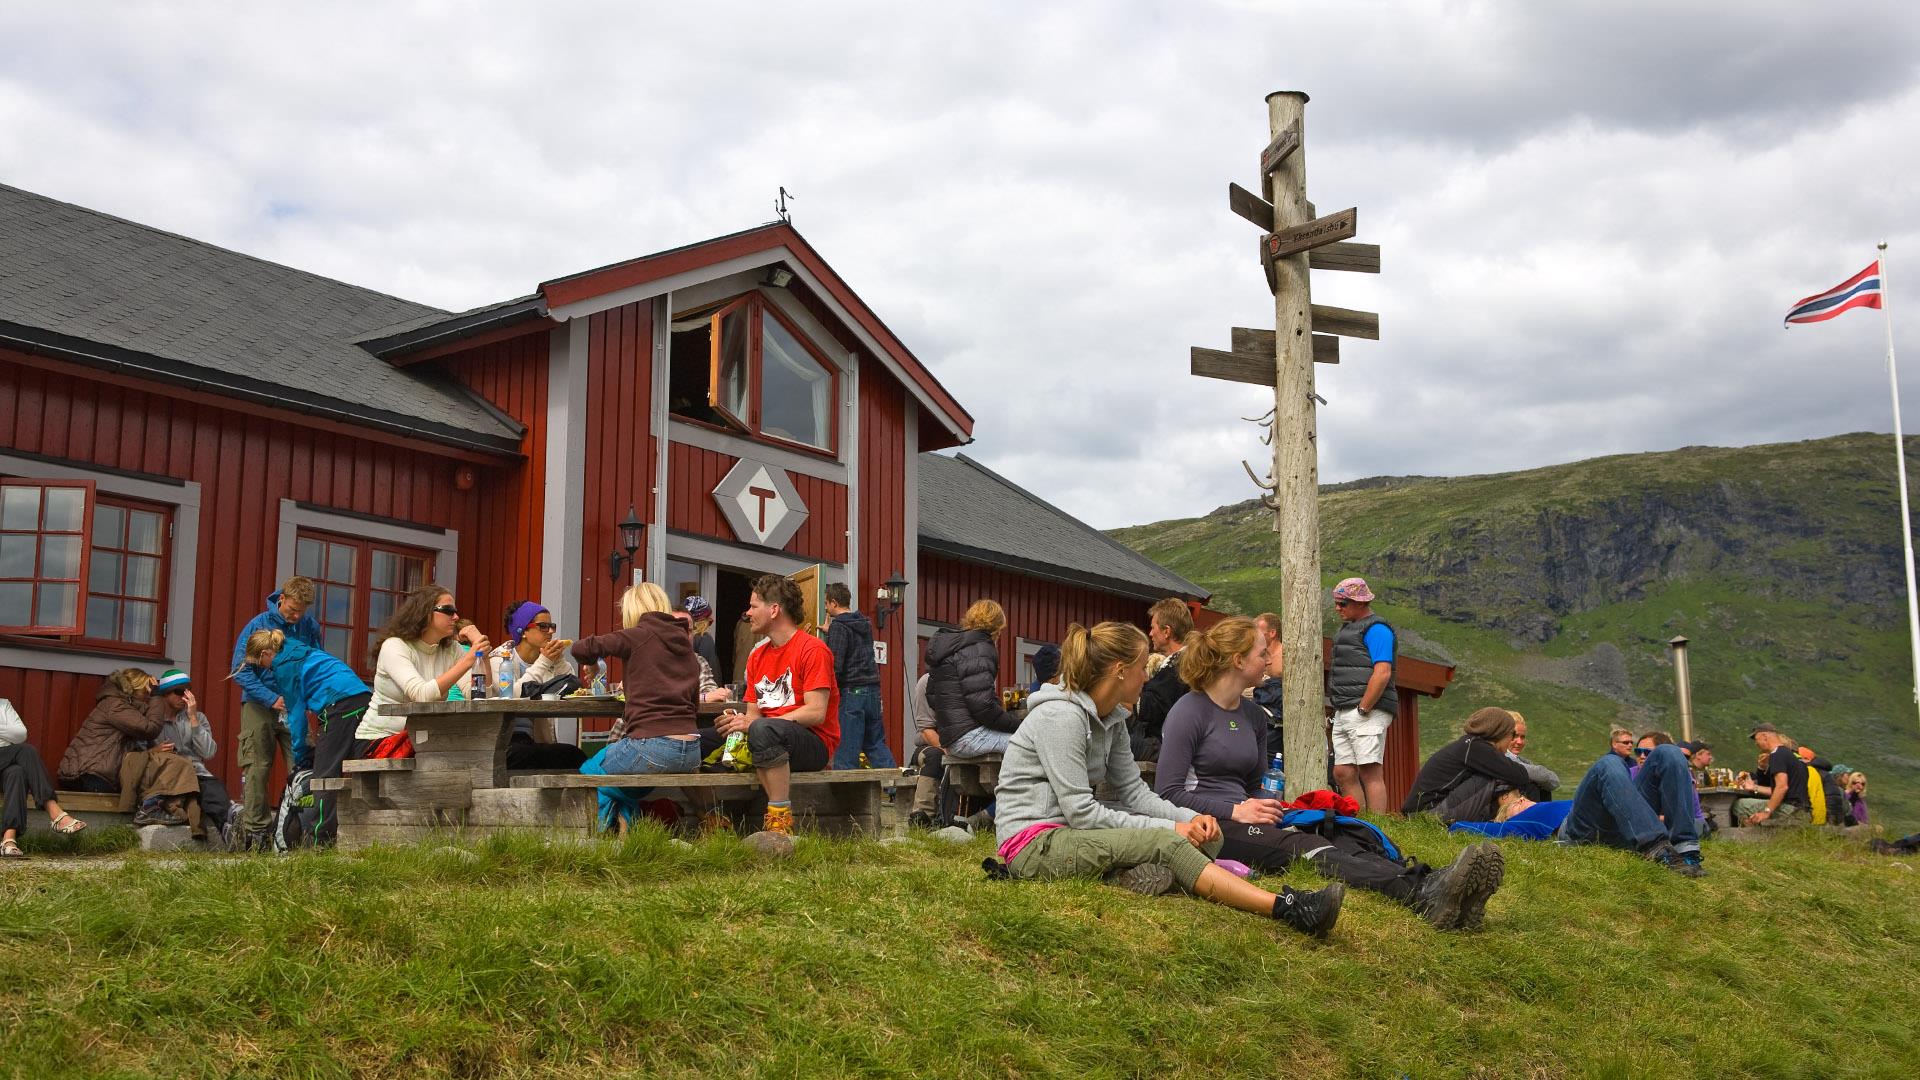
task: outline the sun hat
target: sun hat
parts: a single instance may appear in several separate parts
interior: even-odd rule
[[[1332,591],[1332,598],[1337,601],[1343,600],[1364,603],[1370,602],[1375,598],[1365,580],[1359,577],[1350,577],[1339,582]]]

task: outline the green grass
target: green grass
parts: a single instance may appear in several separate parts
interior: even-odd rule
[[[1509,843],[1509,885],[1490,905],[1486,934],[1440,935],[1383,898],[1355,891],[1331,943],[1320,947],[1271,923],[1183,897],[1142,898],[1096,883],[993,883],[977,868],[989,847],[802,840],[794,860],[765,864],[730,837],[681,850],[649,828],[620,843],[545,846],[525,838],[495,838],[464,851],[435,847],[165,863],[135,855],[120,869],[14,868],[0,904],[0,1071],[30,1077],[298,1077],[1019,1075],[1672,1077],[1909,1076],[1920,1057],[1920,873],[1822,836],[1709,848],[1709,879],[1691,882],[1618,851]],[[1439,862],[1460,846],[1429,823],[1391,826],[1410,851]],[[1304,869],[1284,880],[1318,885]]]

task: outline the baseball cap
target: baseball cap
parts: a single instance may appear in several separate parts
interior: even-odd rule
[[[1779,734],[1778,728],[1774,724],[1762,722],[1755,725],[1749,730],[1749,739],[1760,733],[1768,733]]]
[[[1373,601],[1374,597],[1365,580],[1359,577],[1350,577],[1339,582],[1332,591],[1332,598],[1337,601],[1342,600],[1364,603]]]

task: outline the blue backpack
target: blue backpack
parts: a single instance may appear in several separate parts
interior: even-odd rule
[[[1403,861],[1402,853],[1383,831],[1365,820],[1337,815],[1329,811],[1298,809],[1283,812],[1281,826],[1328,837],[1343,835],[1356,839],[1369,849],[1395,862]]]

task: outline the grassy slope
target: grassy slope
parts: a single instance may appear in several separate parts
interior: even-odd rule
[[[1534,742],[1529,754],[1573,778],[1602,750],[1608,725],[1677,727],[1666,641],[1679,633],[1691,638],[1697,733],[1717,746],[1721,766],[1748,767],[1745,731],[1756,720],[1770,720],[1835,760],[1868,770],[1876,821],[1902,833],[1920,828],[1920,727],[1906,685],[1910,663],[1900,600],[1868,607],[1826,600],[1828,578],[1839,583],[1862,560],[1898,559],[1897,534],[1883,521],[1892,502],[1892,468],[1884,437],[1846,436],[1803,443],[1727,450],[1706,448],[1604,459],[1526,472],[1324,492],[1321,501],[1325,586],[1348,573],[1364,573],[1385,600],[1375,606],[1398,626],[1415,632],[1459,665],[1456,682],[1439,701],[1422,703],[1423,742],[1430,750],[1481,704],[1501,704],[1528,714]],[[1764,499],[1763,519],[1779,523],[1776,532],[1738,523],[1729,530],[1748,555],[1652,581],[1641,598],[1608,603],[1555,618],[1555,636],[1542,645],[1485,624],[1504,610],[1542,611],[1541,597],[1502,584],[1535,570],[1541,552],[1502,546],[1499,522],[1590,521],[1627,496],[1681,502],[1705,493],[1746,507]],[[1276,606],[1277,541],[1266,513],[1234,508],[1204,517],[1117,530],[1117,538],[1217,592],[1216,607],[1249,613]],[[1573,661],[1603,642],[1618,647],[1626,659],[1628,694],[1610,695],[1557,681],[1541,661]],[[1439,610],[1421,610],[1396,599],[1439,585],[1462,599]],[[1686,561],[1694,550],[1682,542],[1672,559]]]
[[[430,847],[165,866],[147,858],[91,872],[9,868],[0,901],[0,1072],[37,1078],[275,1076],[1127,1075],[1530,1076],[1907,1076],[1920,1056],[1920,873],[1818,836],[1713,851],[1710,878],[1693,883],[1613,850],[1509,843],[1509,887],[1492,903],[1485,935],[1438,935],[1378,896],[1354,893],[1332,943],[1319,948],[1272,924],[1182,897],[1142,898],[1093,883],[991,883],[977,869],[988,845],[803,841],[794,861],[762,865],[731,838],[678,850],[652,829],[621,844],[552,847],[499,837],[469,853]],[[1401,824],[1394,831],[1412,852],[1438,861],[1458,848],[1431,824]]]

